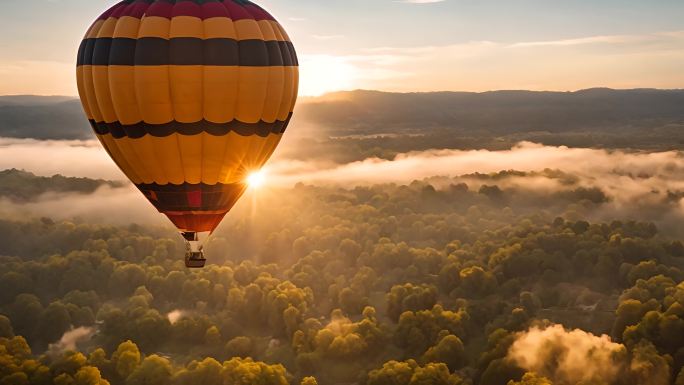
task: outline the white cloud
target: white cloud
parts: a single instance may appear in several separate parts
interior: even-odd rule
[[[608,44],[619,45],[623,44],[646,45],[650,43],[668,43],[681,44],[681,39],[684,39],[684,31],[671,31],[669,32],[662,32],[650,34],[638,35],[611,35],[584,37],[568,39],[545,41],[523,42],[512,44],[511,47],[533,47],[556,46],[573,46],[577,45]]]
[[[317,40],[334,40],[341,39],[345,38],[345,36],[340,34],[332,35],[321,35],[315,34],[311,36]]]
[[[573,90],[596,87],[629,88],[684,88],[684,34],[680,31],[658,33],[639,35],[596,36],[561,40],[509,43],[486,41],[476,41],[440,46],[382,47],[360,49],[357,54],[327,56],[352,66],[353,72],[358,74],[345,89],[375,89],[401,92],[424,91],[483,91],[504,89],[555,90]],[[301,77],[305,80],[309,75],[303,68]]]
[[[534,372],[550,379],[555,383],[564,384],[597,383],[615,385],[625,378],[634,378],[632,383],[640,385],[665,385],[669,383],[668,367],[660,367],[650,361],[644,362],[640,354],[629,355],[625,346],[614,342],[607,335],[597,336],[579,329],[567,330],[561,325],[552,325],[545,328],[534,327],[526,332],[520,333],[508,352],[507,358],[528,371]]]
[[[395,2],[410,4],[427,4],[443,2],[446,0],[400,0],[402,1],[397,1]]]
[[[522,143],[509,150],[501,151],[477,150],[434,150],[402,154],[391,160],[371,159],[343,164],[320,163],[315,161],[298,161],[281,157],[270,162],[266,169],[266,184],[260,193],[278,193],[280,188],[289,188],[300,182],[317,185],[336,185],[348,188],[355,186],[388,183],[403,184],[436,176],[455,178],[455,180],[435,180],[437,184],[465,182],[474,189],[489,181],[467,176],[474,173],[494,173],[505,170],[532,172],[546,169],[559,170],[574,176],[576,184],[569,186],[561,179],[541,174],[534,176],[510,176],[495,182],[502,187],[535,192],[541,194],[580,187],[601,189],[611,201],[587,214],[589,220],[622,219],[636,218],[661,224],[664,231],[672,233],[682,232],[679,225],[684,218],[684,201],[669,203],[669,192],[684,192],[684,157],[682,152],[674,151],[649,153],[546,146],[529,143]],[[94,223],[142,223],[169,224],[131,184],[121,188],[102,187],[93,194],[63,194],[49,193],[32,202],[21,204],[0,198],[0,217],[10,218],[43,216],[47,213],[57,219],[81,218]],[[0,149],[0,169],[22,168],[40,175],[59,173],[69,176],[83,176],[97,178],[124,179],[121,173],[97,143],[72,141],[54,142],[3,140]],[[250,201],[247,195],[243,201]]]
[[[95,333],[95,329],[88,327],[79,327],[65,332],[58,342],[49,345],[47,353],[54,356],[58,356],[67,351],[72,351],[76,349],[78,343],[89,340]]]
[[[290,186],[298,182],[315,183],[338,183],[342,185],[385,183],[405,183],[437,175],[453,177],[477,172],[490,173],[503,170],[540,171],[546,168],[562,170],[580,177],[584,187],[601,187],[609,194],[618,198],[621,203],[627,204],[637,198],[650,196],[654,190],[664,194],[669,190],[684,190],[684,159],[679,152],[635,153],[594,149],[545,146],[527,142],[523,142],[510,150],[502,151],[476,150],[433,150],[401,154],[391,160],[373,158],[341,165],[322,167],[314,163],[279,159],[268,166],[271,184]],[[649,176],[638,179],[633,175]]]
[[[0,169],[16,168],[36,172],[40,175],[49,176],[57,174],[95,178],[102,178],[116,180],[126,180],[125,176],[116,166],[103,149],[99,142],[95,140],[85,141],[42,141],[30,139],[16,139],[0,138]]]

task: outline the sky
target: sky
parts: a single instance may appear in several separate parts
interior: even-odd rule
[[[259,4],[271,12],[285,26],[297,49],[301,64],[301,95],[311,96],[339,90],[370,89],[401,92],[424,91],[479,91],[515,89],[567,91],[595,87],[628,88],[684,88],[684,0],[309,0],[260,0]],[[75,74],[75,57],[82,35],[98,14],[116,2],[111,0],[0,0],[0,94],[76,95]]]

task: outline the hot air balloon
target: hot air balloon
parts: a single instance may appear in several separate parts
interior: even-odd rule
[[[283,27],[264,9],[247,0],[125,0],[111,7],[92,24],[79,48],[77,63],[77,84],[84,110],[99,140],[116,164],[158,210],[167,216],[180,231],[187,243],[186,267],[204,267],[205,261],[200,240],[211,234],[247,189],[246,177],[261,169],[274,152],[290,122],[298,93],[298,61],[293,45]]]

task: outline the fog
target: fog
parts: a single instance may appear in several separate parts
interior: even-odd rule
[[[77,218],[90,223],[105,223],[123,225],[133,223],[151,223],[164,224],[163,218],[132,184],[122,188],[102,187],[92,194],[66,193],[48,193],[43,195],[35,201],[24,203],[17,203],[7,198],[0,198],[0,218],[17,218],[37,216],[53,218],[59,220]]]
[[[676,151],[647,153],[547,146],[523,142],[508,151],[474,150],[435,150],[402,154],[391,160],[372,158],[361,161],[338,165],[313,161],[299,161],[283,158],[274,159],[265,169],[268,187],[290,187],[298,183],[350,186],[386,183],[406,183],[435,176],[455,177],[477,173],[492,173],[508,170],[530,172],[548,169],[559,170],[579,178],[576,184],[586,187],[598,187],[622,203],[633,202],[637,199],[648,199],[675,191],[684,190],[684,156]],[[125,178],[96,141],[47,141],[0,139],[0,169],[16,168],[47,176],[58,174],[70,176],[121,180]],[[524,188],[547,189],[555,190],[567,181],[525,177],[521,178],[509,178],[506,183]]]
[[[684,188],[684,158],[678,151],[651,153],[545,146],[527,142],[523,142],[508,151],[472,150],[435,150],[402,154],[391,160],[372,159],[326,168],[308,162],[283,160],[270,165],[267,172],[271,175],[271,183],[279,185],[292,185],[298,182],[313,183],[336,183],[342,185],[389,183],[404,183],[437,175],[452,177],[475,173],[491,173],[505,170],[528,171],[541,171],[545,169],[556,169],[581,177],[581,185],[604,188],[617,197],[630,202],[634,197],[656,191]],[[525,183],[519,183],[523,188]]]
[[[187,317],[188,316],[188,312],[181,310],[173,310],[166,315],[168,319],[171,324],[175,324],[176,323],[182,319]]]
[[[541,193],[581,188],[598,188],[609,198],[610,202],[591,214],[589,220],[630,219],[652,220],[667,227],[682,219],[684,212],[681,195],[684,190],[684,158],[680,152],[635,152],[546,146],[523,142],[507,151],[475,150],[435,150],[402,154],[391,160],[373,159],[337,165],[318,161],[299,161],[277,156],[265,169],[266,185],[257,191],[249,191],[248,195],[267,197],[270,190],[288,189],[298,183],[347,187],[387,183],[406,183],[427,178],[437,188],[463,182],[476,189],[483,185],[497,185],[501,187],[535,191]],[[0,199],[0,215],[12,217],[38,215],[61,219],[77,217],[91,222],[167,224],[134,187],[122,188],[103,187],[93,195],[71,194],[48,194],[35,201],[20,205],[6,199]],[[96,141],[47,141],[0,139],[0,169],[17,168],[47,176],[58,173],[63,175],[120,180],[125,178]],[[524,172],[487,175],[509,170]],[[236,210],[244,206],[245,197]]]
[[[49,345],[48,353],[54,356],[57,356],[67,351],[74,351],[79,343],[89,340],[96,332],[94,328],[90,327],[78,327],[80,328],[75,328],[64,333],[60,340],[56,343]]]
[[[545,328],[534,327],[526,332],[519,334],[509,351],[508,358],[524,369],[540,374],[552,380],[555,384],[564,385],[572,385],[580,383],[591,383],[616,384],[628,376],[633,377],[628,372],[642,370],[644,366],[650,366],[649,370],[652,376],[646,379],[637,380],[639,385],[666,385],[670,375],[654,369],[652,363],[644,362],[640,354],[636,354],[630,358],[626,346],[613,342],[608,335],[597,336],[579,329],[567,330],[562,325],[553,325]]]
[[[47,176],[58,174],[66,176],[75,176],[99,179],[122,180],[126,178],[111,160],[98,141],[93,140],[87,141],[74,140],[62,141],[0,138],[0,169],[21,169],[32,172],[38,175]]]
[[[510,348],[508,358],[514,361],[521,367],[548,377],[554,381],[564,384],[576,384],[584,381],[599,382],[612,382],[620,370],[621,361],[626,351],[623,345],[612,342],[609,336],[596,336],[581,330],[566,331],[561,325],[554,325],[545,329],[533,328],[525,333],[521,333],[516,341]]]

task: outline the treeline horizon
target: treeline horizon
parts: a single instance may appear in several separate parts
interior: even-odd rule
[[[288,133],[290,146],[282,151],[283,156],[298,159],[324,159],[341,163],[373,157],[389,159],[399,153],[432,149],[507,149],[524,140],[546,145],[658,151],[677,149],[684,143],[684,112],[681,107],[684,103],[684,90],[635,89],[627,90],[594,88],[571,92],[519,91],[397,93],[361,90],[331,93],[320,97],[305,97],[298,106]],[[94,137],[77,98],[25,96],[0,96],[0,137],[63,140],[88,140]]]

